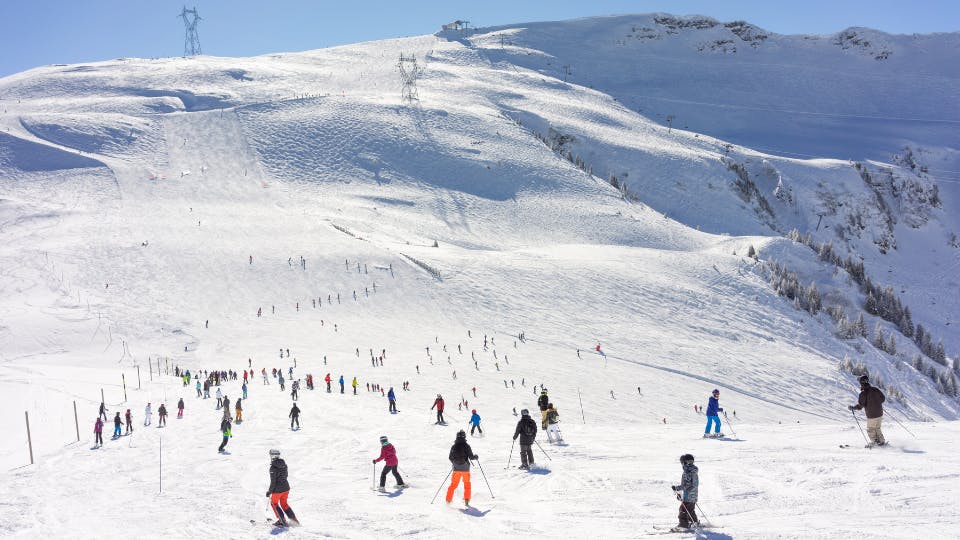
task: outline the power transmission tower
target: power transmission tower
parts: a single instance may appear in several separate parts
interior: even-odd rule
[[[416,78],[421,74],[422,69],[417,63],[415,55],[404,55],[402,52],[397,66],[400,72],[402,84],[402,102],[409,102],[418,101],[418,92],[416,84]]]
[[[189,10],[184,6],[179,17],[184,21],[185,29],[184,56],[193,56],[202,54],[197,28],[197,24],[201,19],[195,7]]]

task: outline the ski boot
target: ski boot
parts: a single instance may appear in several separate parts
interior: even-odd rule
[[[288,521],[288,525],[300,526],[300,523],[293,511],[292,508],[287,508],[285,511]]]
[[[386,492],[386,490],[384,486],[381,486],[377,488],[377,491],[382,493]]]

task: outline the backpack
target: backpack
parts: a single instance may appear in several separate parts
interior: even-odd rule
[[[548,423],[552,424],[557,422],[558,420],[558,413],[554,410],[552,410],[547,413],[546,418]]]
[[[534,437],[536,433],[536,424],[531,420],[526,422],[523,428],[523,434],[530,437]]]

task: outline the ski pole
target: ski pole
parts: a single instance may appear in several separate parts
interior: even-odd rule
[[[705,514],[700,506],[698,502],[695,502],[695,506],[700,513],[701,517],[706,523],[710,523],[711,521]]]
[[[537,440],[534,441],[541,450],[550,461],[552,461],[552,459],[549,455],[542,447],[539,443]]]
[[[483,470],[482,466],[479,461],[479,458],[476,459],[477,463],[477,464],[481,471],[481,473],[488,487],[489,492],[490,490],[491,497],[495,499],[495,497],[492,491],[492,490]]]
[[[514,447],[516,443],[516,439],[513,439],[513,441],[511,447],[510,454],[508,457],[508,461],[506,466],[505,469],[509,469],[509,465],[512,458],[512,454]]]
[[[864,432],[855,413],[855,411],[850,411],[853,416],[857,424],[866,443],[869,444],[870,442]]]
[[[373,463],[373,468],[372,485],[372,489],[375,489],[376,487],[375,479],[376,477],[376,463]]]
[[[731,432],[734,436],[734,437],[738,437],[737,436],[731,422],[728,417],[726,413],[724,411],[724,418],[727,422]]]
[[[434,498],[431,500],[431,504],[434,504],[435,500],[436,499],[447,480],[452,474],[453,470],[452,466],[450,470],[448,473],[447,477],[445,477],[444,481],[443,481],[435,494]]]
[[[902,424],[899,420],[891,414],[890,415],[890,411],[885,411],[886,414],[889,414],[892,419],[906,431],[912,436],[916,439],[918,437],[914,434]]]

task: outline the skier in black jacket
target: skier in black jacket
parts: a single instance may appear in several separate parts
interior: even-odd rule
[[[291,431],[294,427],[295,422],[298,430],[300,427],[299,418],[300,410],[297,406],[295,402],[294,403],[289,414],[289,418],[291,419],[291,423],[290,427]]]
[[[284,460],[280,458],[280,450],[271,449],[269,452],[271,459],[271,463],[269,471],[270,475],[270,485],[266,494],[271,500],[271,507],[278,519],[273,525],[286,528],[289,524],[287,519],[295,525],[300,525],[292,509],[287,502],[290,488],[287,478],[288,474],[288,469]]]
[[[883,435],[881,428],[883,416],[883,404],[885,400],[885,396],[879,388],[871,386],[867,375],[862,375],[859,379],[861,390],[858,399],[857,405],[851,405],[847,408],[852,411],[864,409],[867,419],[867,433],[872,442],[869,446],[882,446],[886,445],[886,441]]]
[[[521,410],[521,419],[518,423],[513,438],[515,441],[519,436],[520,442],[521,469],[527,469],[534,464],[532,445],[535,441],[537,430],[536,422],[531,418],[527,409]]]
[[[464,487],[464,502],[468,506],[471,498],[470,464],[470,460],[478,459],[466,441],[466,431],[460,430],[457,434],[455,442],[450,449],[449,458],[452,465],[452,474],[451,483],[448,488],[445,499],[447,503],[451,503],[453,498],[454,493],[460,482],[463,481]]]
[[[542,387],[541,393],[539,397],[537,402],[542,416],[541,420],[543,429],[547,429],[547,423],[546,416],[550,401],[549,400],[546,389]]]

